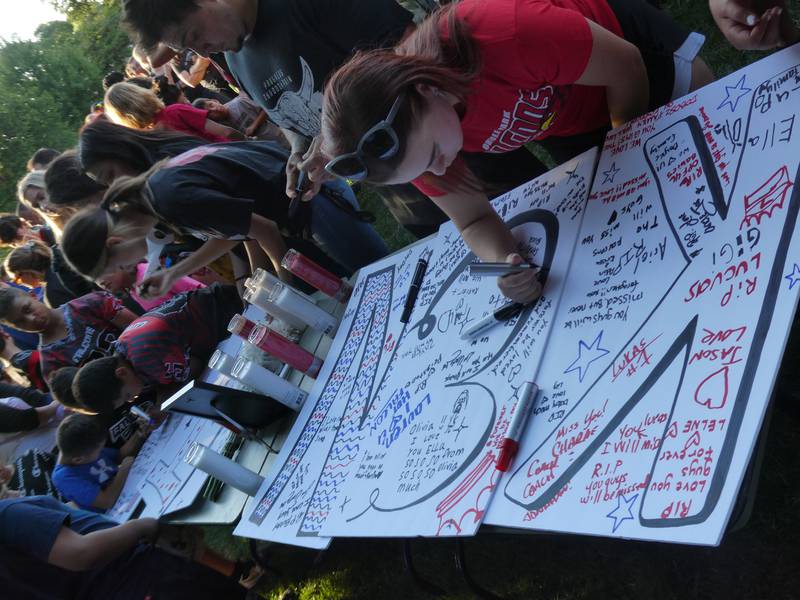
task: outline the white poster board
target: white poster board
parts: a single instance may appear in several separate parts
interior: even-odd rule
[[[764,416],[796,306],[800,277],[800,241],[795,233],[800,194],[796,185],[800,155],[800,45],[769,57],[609,134],[600,160],[570,273],[537,381],[542,391],[513,471],[503,480],[490,508],[486,523],[534,529],[702,544],[718,544],[725,529]]]
[[[152,432],[136,456],[122,491],[116,503],[105,515],[120,522],[130,518],[140,504],[145,503],[138,517],[158,517],[191,506],[208,478],[207,474],[183,461],[193,441],[201,443],[220,453],[230,437],[230,432],[216,422],[206,419],[173,413],[169,413],[166,421]]]
[[[563,284],[575,244],[597,155],[593,150],[496,200],[495,209],[509,223],[529,258],[549,269],[543,299],[520,315],[473,340],[461,340],[460,332],[506,302],[496,287],[494,277],[483,279],[470,276],[465,267],[474,260],[451,223],[443,226],[435,240],[415,246],[361,270],[354,294],[315,386],[251,510],[243,515],[235,534],[314,547],[325,547],[329,536],[399,536],[470,535],[476,532],[500,476],[495,466],[500,442],[519,388],[535,373]],[[408,324],[399,321],[419,256],[430,257],[424,282]]]

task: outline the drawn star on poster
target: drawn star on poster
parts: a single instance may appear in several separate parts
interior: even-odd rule
[[[746,88],[744,84],[745,80],[745,76],[743,74],[735,86],[725,86],[726,96],[722,103],[718,106],[718,110],[721,110],[727,103],[731,108],[731,112],[735,112],[739,101],[745,96],[752,91],[751,88]]]
[[[609,350],[601,348],[600,344],[603,336],[602,329],[591,344],[587,345],[583,340],[579,340],[578,356],[564,372],[565,374],[574,371],[578,370],[579,381],[582,382],[590,365],[604,356],[609,353]]]
[[[609,169],[603,172],[604,179],[603,180],[603,185],[611,183],[613,184],[616,176],[622,169],[617,168],[615,162],[613,162]]]
[[[606,516],[606,517],[614,520],[612,531],[614,534],[624,521],[634,519],[632,509],[638,497],[638,494],[634,494],[629,500],[623,495],[617,496],[617,506],[610,512]]]
[[[800,281],[800,266],[796,263],[794,263],[792,272],[783,277],[789,282],[789,290],[792,290],[795,285]]]

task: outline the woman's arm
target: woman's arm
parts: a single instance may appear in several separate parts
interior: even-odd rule
[[[508,228],[493,208],[484,194],[476,191],[454,192],[433,198],[434,203],[442,209],[455,224],[465,242],[483,262],[509,262],[519,264],[525,260],[517,253],[517,244]],[[529,271],[498,278],[498,287],[505,296],[515,301],[525,303],[533,301],[541,295],[541,288],[535,272]]]
[[[176,281],[208,265],[241,242],[235,240],[211,239],[188,257],[170,268],[159,271],[144,279],[140,285],[140,295],[149,298],[158,298],[167,294]]]
[[[244,243],[245,248],[250,264],[250,273],[254,272],[258,268],[268,268],[271,263],[269,256],[264,251],[259,243],[255,240],[251,240]]]
[[[255,240],[266,254],[273,266],[279,278],[284,281],[292,283],[293,279],[292,274],[282,268],[280,263],[287,250],[286,246],[278,228],[276,223],[262,216],[254,214],[251,220],[250,230],[248,235]]]
[[[591,55],[583,73],[575,83],[581,85],[605,87],[610,118],[613,127],[617,127],[645,113],[649,103],[649,80],[641,53],[636,46],[593,22],[587,19],[593,39]]]
[[[79,534],[66,527],[62,527],[57,536],[48,556],[48,563],[72,571],[83,571],[101,567],[116,559],[133,548],[142,540],[154,540],[158,533],[158,521],[150,518],[143,518],[129,521],[123,524],[84,535]]]

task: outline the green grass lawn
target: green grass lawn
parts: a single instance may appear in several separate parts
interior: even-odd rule
[[[800,535],[800,411],[800,381],[794,366],[800,352],[799,340],[790,340],[776,391],[775,409],[760,480],[754,490],[755,506],[749,522],[741,529],[726,535],[720,548],[709,548],[562,535],[483,534],[465,541],[466,553],[476,581],[505,598],[553,600],[626,599],[793,599],[800,598],[800,553],[797,546]],[[281,546],[273,547],[273,562],[282,575],[269,578],[261,589],[263,597],[276,599],[285,594],[303,599],[401,599],[430,597],[415,587],[403,567],[400,540],[337,540],[322,554]],[[759,54],[737,52],[727,45],[709,17],[706,0],[673,0],[663,5],[678,21],[708,36],[702,56],[719,77],[760,58]],[[453,540],[416,540],[412,543],[417,567],[424,576],[450,592],[447,598],[475,598],[459,577],[453,559]],[[362,204],[378,216],[377,227],[393,249],[407,244],[412,239],[385,214],[376,198],[361,194]],[[230,535],[230,528],[207,528],[207,539],[230,556],[244,554],[245,542]]]

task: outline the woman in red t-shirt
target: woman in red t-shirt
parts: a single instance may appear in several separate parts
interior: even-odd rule
[[[322,121],[323,149],[332,159],[325,168],[337,176],[390,184],[412,182],[450,216],[473,251],[483,260],[521,263],[512,235],[488,203],[484,190],[460,158],[459,152],[503,153],[533,141],[540,142],[560,163],[601,142],[607,131],[714,79],[708,67],[696,55],[703,37],[686,32],[662,12],[639,0],[465,0],[432,15],[396,49],[359,53],[331,77],[326,89]],[[529,271],[499,279],[500,289],[510,298],[523,302],[535,299],[541,291],[535,275]]]
[[[121,82],[109,87],[104,99],[105,114],[112,122],[135,129],[145,130],[150,129],[171,129],[200,137],[210,142],[226,142],[245,139],[242,133],[230,127],[225,126],[208,118],[208,111],[191,105],[178,103],[165,106],[153,91],[125,82]]]

